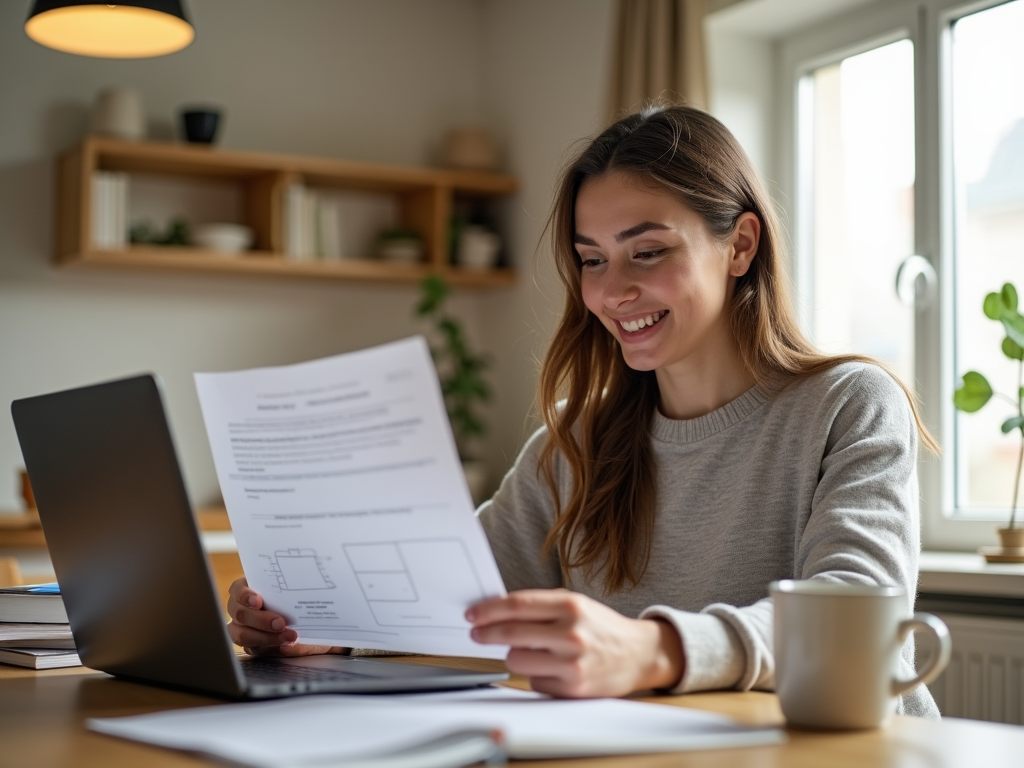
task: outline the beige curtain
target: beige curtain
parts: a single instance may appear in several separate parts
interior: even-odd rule
[[[707,108],[707,87],[702,24],[705,13],[705,0],[619,0],[610,95],[610,114],[613,120],[634,109],[644,100],[660,98],[701,108]]]

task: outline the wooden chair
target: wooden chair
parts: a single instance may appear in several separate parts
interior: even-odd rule
[[[0,588],[14,586],[18,586],[22,584],[22,576],[18,562],[15,558],[9,557],[0,557]]]

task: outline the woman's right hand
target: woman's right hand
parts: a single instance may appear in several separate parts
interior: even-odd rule
[[[233,582],[229,589],[227,611],[232,620],[227,627],[233,642],[252,655],[298,656],[331,653],[343,653],[345,649],[338,647],[301,644],[295,642],[298,637],[297,633],[288,627],[285,618],[264,608],[263,598],[248,586],[244,577]]]

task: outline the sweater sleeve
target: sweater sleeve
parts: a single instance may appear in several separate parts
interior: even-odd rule
[[[555,515],[553,496],[538,472],[538,459],[547,435],[546,428],[542,428],[533,434],[504,478],[493,498],[481,505],[477,512],[487,536],[507,590],[563,587],[563,582],[557,557],[553,554],[543,556],[543,543],[553,524]]]
[[[821,461],[809,514],[805,517],[793,509],[794,518],[803,522],[796,535],[794,578],[900,586],[907,591],[909,613],[916,591],[919,544],[918,492],[916,476],[917,429],[904,393],[890,376],[875,366],[864,366],[836,382],[821,401],[805,442],[816,449],[816,455],[792,456],[792,460]],[[654,605],[640,615],[669,621],[680,633],[687,665],[675,693],[721,688],[766,689],[774,688],[773,607],[769,597],[748,606],[709,605],[697,614]],[[900,711],[926,715],[938,715],[927,693],[918,689],[901,702]],[[913,640],[904,647],[902,675],[913,676]],[[823,446],[815,434],[827,434]]]

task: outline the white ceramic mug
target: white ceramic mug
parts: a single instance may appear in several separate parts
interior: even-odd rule
[[[770,589],[774,604],[774,627],[775,686],[784,715],[791,725],[833,729],[858,729],[878,727],[886,722],[895,711],[896,697],[936,678],[950,661],[951,640],[945,623],[928,613],[907,614],[907,598],[903,588],[848,584],[814,580],[773,582]],[[917,677],[902,681],[897,674],[902,647],[910,631],[931,633],[935,643],[933,653]]]

